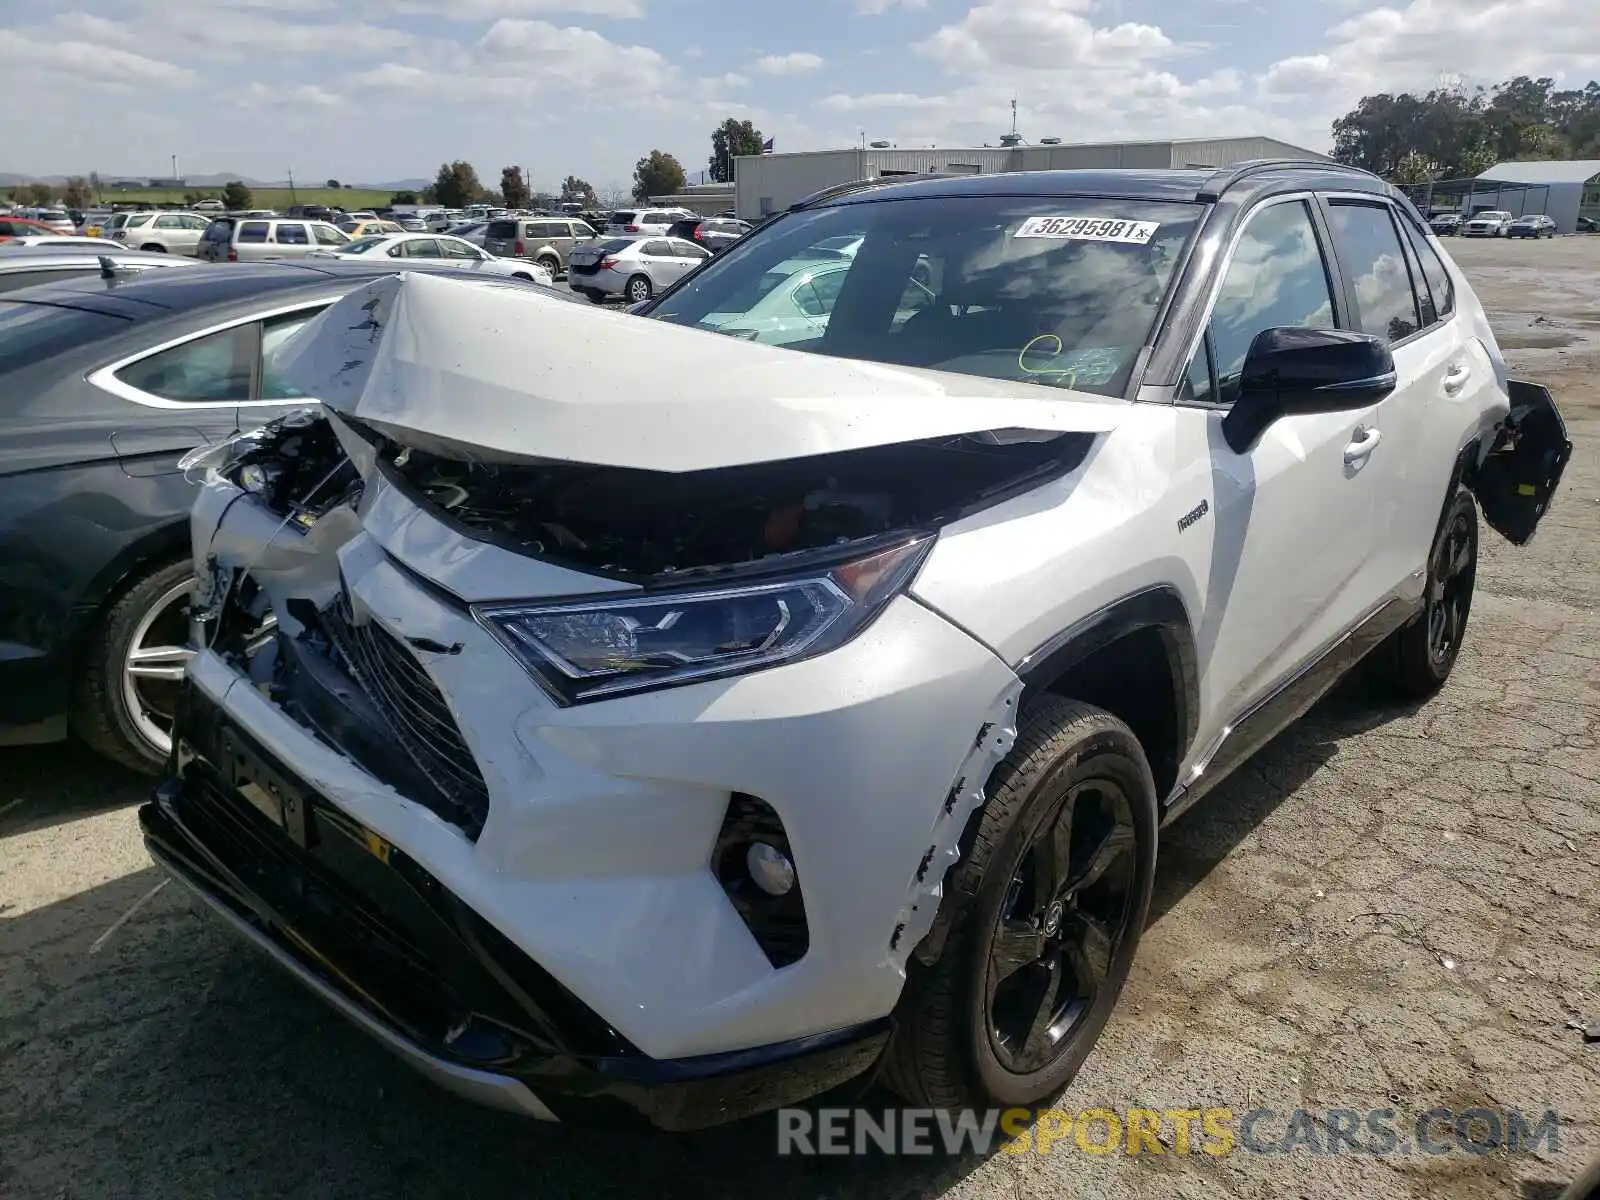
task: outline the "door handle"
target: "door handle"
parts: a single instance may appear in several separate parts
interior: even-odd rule
[[[1445,394],[1451,396],[1458,394],[1470,379],[1471,371],[1469,366],[1462,364],[1452,364],[1447,370],[1442,383],[1442,387]]]
[[[1381,440],[1381,433],[1378,429],[1358,426],[1344,451],[1344,463],[1348,466],[1364,462],[1373,452]]]

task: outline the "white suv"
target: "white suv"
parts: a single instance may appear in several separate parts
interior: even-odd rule
[[[130,247],[148,251],[174,253],[192,256],[196,254],[203,235],[212,219],[197,213],[153,211],[132,214],[110,231],[112,237]]]
[[[1505,235],[1513,220],[1512,214],[1507,211],[1492,210],[1478,213],[1462,225],[1460,235],[1466,237],[1500,237]]]
[[[358,289],[304,329],[275,365],[322,408],[195,457],[207,474],[191,523],[202,580],[193,615],[207,637],[184,682],[172,770],[141,817],[154,857],[301,980],[438,1081],[487,1102],[562,1120],[631,1107],[662,1127],[691,1128],[798,1101],[874,1068],[914,1105],[990,1108],[1038,1104],[1074,1076],[1116,1003],[1147,918],[1161,829],[1365,657],[1395,695],[1423,699],[1444,684],[1466,635],[1482,517],[1518,544],[1534,534],[1572,448],[1547,390],[1509,380],[1480,303],[1405,197],[1373,176],[1332,165],[1265,163],[1212,172],[1053,172],[862,184],[781,215],[631,316],[561,303],[553,292],[400,274]],[[857,246],[809,337],[739,318],[840,238]]]
[[[678,208],[674,209],[623,209],[611,213],[604,233],[612,235],[650,234],[655,235],[666,234],[675,223],[683,218],[695,215],[690,210]]]

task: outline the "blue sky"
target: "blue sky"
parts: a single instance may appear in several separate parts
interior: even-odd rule
[[[902,146],[982,144],[1005,132],[1014,95],[1023,136],[1068,139],[1265,134],[1325,150],[1330,122],[1366,92],[1435,86],[1446,75],[1475,84],[1522,73],[1551,75],[1567,85],[1600,76],[1600,27],[1589,0],[1425,0],[1389,5],[1362,0],[802,0],[208,0],[71,0],[44,7],[0,0],[0,75],[10,86],[0,121],[0,171],[37,174],[165,175],[174,153],[184,174],[232,172],[263,179],[385,181],[433,174],[441,160],[466,157],[491,184],[505,165],[524,165],[540,187],[575,172],[599,188],[626,187],[635,160],[654,147],[676,153],[694,179],[707,160],[710,130],[727,114],[750,118],[784,150],[820,149],[884,137]]]

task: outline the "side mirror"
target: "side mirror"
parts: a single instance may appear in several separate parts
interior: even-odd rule
[[[1241,370],[1238,397],[1222,423],[1223,435],[1234,452],[1246,452],[1273,422],[1284,416],[1358,410],[1379,402],[1394,390],[1398,379],[1389,346],[1374,336],[1345,330],[1281,327],[1264,330],[1254,338]]]

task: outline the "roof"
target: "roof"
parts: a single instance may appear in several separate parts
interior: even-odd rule
[[[1480,174],[1477,178],[1485,181],[1536,184],[1582,184],[1600,175],[1600,159],[1582,160],[1554,160],[1499,163]]]
[[[915,197],[1008,196],[1026,197],[1085,196],[1157,201],[1191,201],[1216,198],[1222,191],[1242,187],[1280,187],[1291,181],[1295,186],[1393,193],[1393,189],[1372,174],[1338,164],[1295,160],[1257,160],[1214,169],[1077,169],[1011,172],[960,176],[938,175],[861,181],[826,189],[796,203],[795,208],[828,203],[840,204]]]

